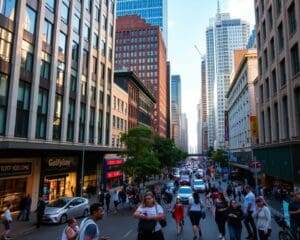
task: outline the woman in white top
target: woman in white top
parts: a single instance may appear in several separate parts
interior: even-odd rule
[[[271,213],[264,200],[263,197],[258,197],[255,202],[256,204],[256,210],[253,214],[253,217],[255,221],[256,219],[256,224],[258,231],[260,240],[268,240],[271,233]]]
[[[4,226],[4,230],[2,234],[1,235],[1,239],[6,239],[8,236],[11,230],[12,217],[11,216],[10,209],[12,208],[12,204],[10,203],[8,203],[7,206],[7,208],[4,213],[4,218],[3,222]]]
[[[147,192],[144,197],[143,200],[142,205],[138,207],[134,214],[135,218],[139,219],[138,240],[164,240],[164,238],[159,221],[164,219],[165,217],[162,207],[158,204],[156,202],[152,193],[153,192]],[[146,229],[146,225],[151,227],[151,229]]]
[[[71,218],[73,219],[68,220],[68,224],[64,229],[63,231],[61,240],[75,240],[77,237],[79,233],[79,228],[77,224],[77,222],[75,218]]]
[[[194,236],[193,240],[199,239],[201,236],[202,235],[200,225],[200,220],[202,216],[202,208],[204,208],[203,204],[202,204],[199,196],[198,193],[194,192],[192,197],[189,199],[188,214],[189,215],[193,230]]]

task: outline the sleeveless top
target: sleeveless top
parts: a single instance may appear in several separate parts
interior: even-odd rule
[[[80,225],[80,231],[79,240],[84,240],[85,234],[84,236],[85,232],[85,231],[88,226],[92,224],[94,224],[96,227],[97,232],[95,238],[92,239],[94,240],[98,240],[98,239],[100,235],[99,229],[97,224],[96,224],[94,220],[93,220],[89,217],[88,217],[84,219],[83,220]]]

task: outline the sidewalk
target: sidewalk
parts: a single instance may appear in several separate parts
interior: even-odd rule
[[[11,236],[15,238],[16,239],[22,239],[22,237],[31,233],[36,229],[36,216],[35,212],[31,212],[30,217],[30,221],[17,221],[18,212],[16,213],[12,213],[12,217],[13,219]],[[148,187],[152,185],[159,184],[163,182],[165,180],[161,180],[155,179],[156,180],[152,180],[145,183],[145,186]],[[90,205],[94,203],[98,202],[98,197],[96,194],[89,199],[89,203]],[[3,230],[3,226],[1,223],[1,233]],[[46,226],[40,226],[43,227],[48,227]]]

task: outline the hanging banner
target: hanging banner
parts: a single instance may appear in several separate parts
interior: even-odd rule
[[[257,117],[255,116],[250,116],[250,136],[252,140],[254,140],[258,139],[258,128]]]

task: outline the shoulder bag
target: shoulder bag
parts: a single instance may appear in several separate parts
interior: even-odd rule
[[[165,218],[164,218],[158,222],[160,223],[160,224],[162,228],[166,227],[167,226],[167,222]],[[156,214],[158,214],[157,205],[155,205],[156,210]]]

